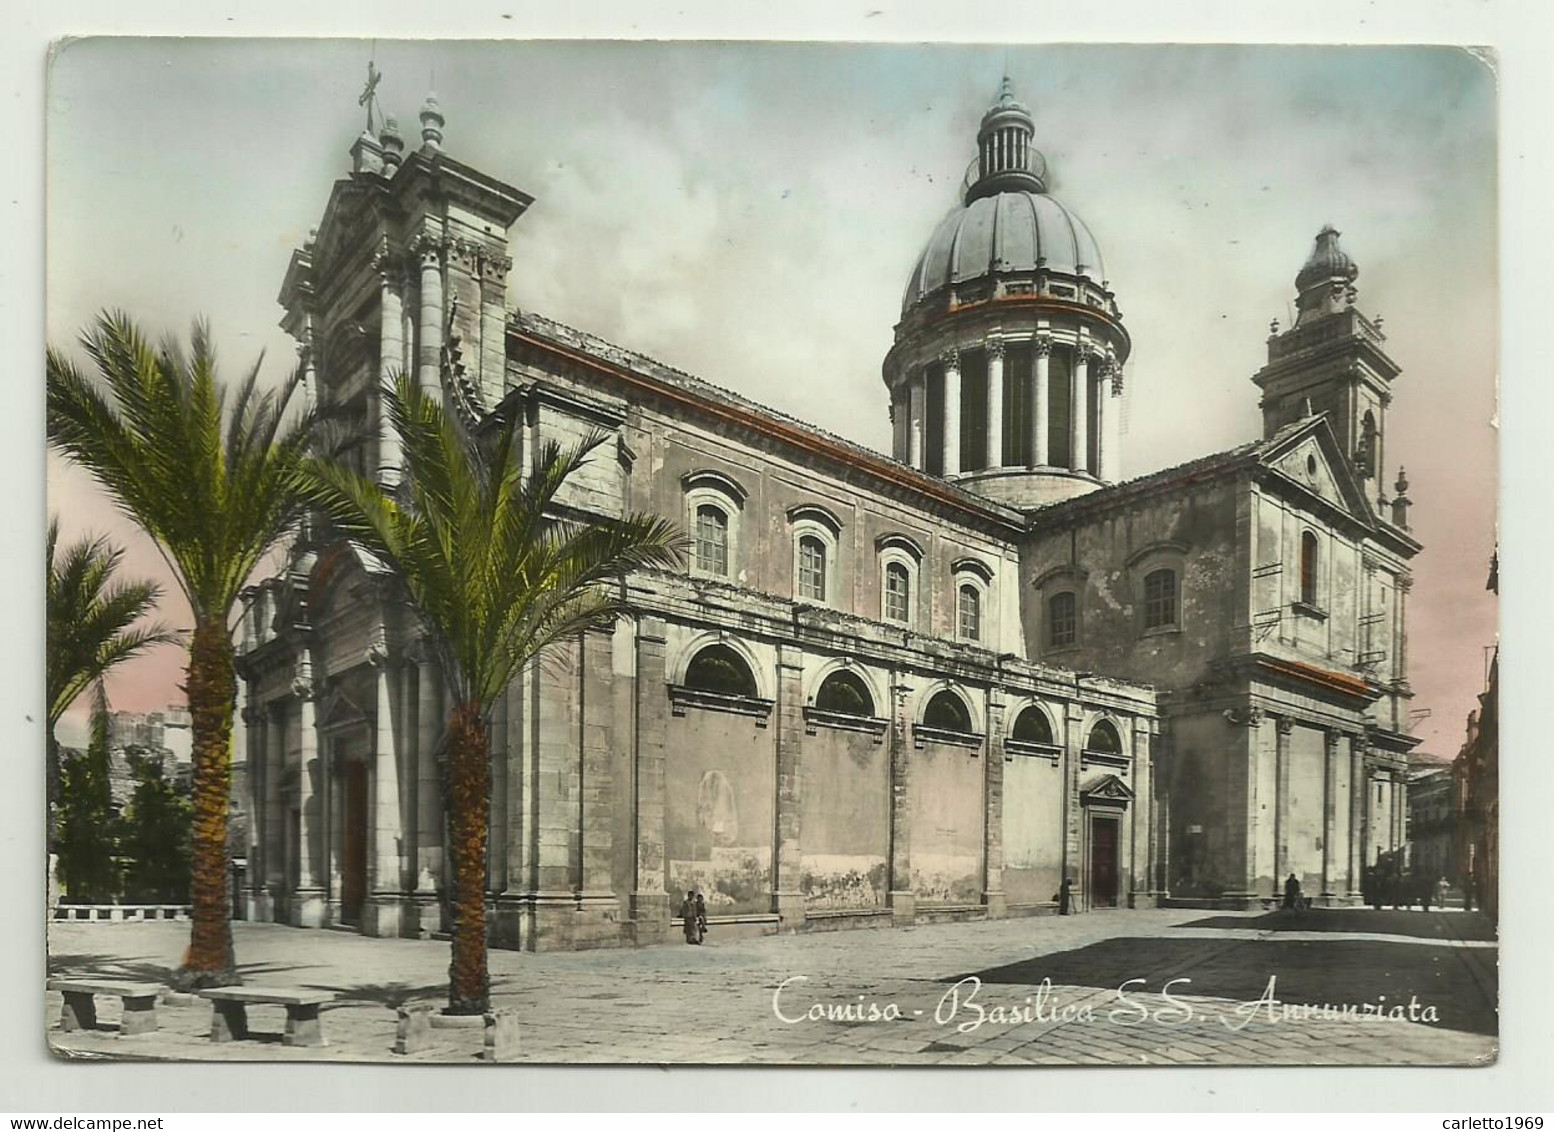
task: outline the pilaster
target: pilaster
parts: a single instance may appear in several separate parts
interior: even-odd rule
[[[1274,894],[1280,894],[1285,879],[1289,873],[1290,800],[1291,740],[1294,723],[1292,719],[1280,716],[1276,721],[1276,770]]]
[[[803,652],[794,645],[779,645],[777,665],[776,800],[776,842],[773,865],[772,909],[778,916],[781,930],[801,928],[805,921],[805,907],[801,876],[802,856],[803,739],[804,735],[802,672]]]
[[[1340,735],[1339,731],[1329,728],[1324,734],[1323,818],[1321,900],[1324,905],[1334,904],[1340,866],[1335,854],[1338,782],[1337,775]]]
[[[403,834],[400,806],[400,729],[397,725],[399,708],[396,692],[397,662],[388,655],[386,643],[381,638],[369,650],[367,659],[375,671],[376,703],[372,773],[372,819],[369,831],[368,870],[368,896],[362,911],[362,929],[365,936],[398,937],[401,933],[405,900],[400,853]]]
[[[1088,879],[1083,874],[1083,855],[1084,817],[1079,790],[1083,737],[1084,705],[1076,700],[1065,704],[1063,766],[1064,829],[1061,878],[1071,881],[1071,909],[1085,908],[1085,893]]]
[[[1003,918],[1007,913],[1007,902],[1003,885],[1004,848],[1003,839],[1004,759],[1004,722],[1007,708],[1002,691],[995,688],[989,692],[986,723],[987,749],[984,761],[984,880],[981,898],[990,919]]]
[[[909,924],[915,920],[915,891],[912,886],[910,832],[911,827],[910,748],[908,708],[911,686],[898,681],[897,674],[892,671],[890,749],[890,868],[888,900],[894,924]]]
[[[1129,907],[1155,907],[1157,903],[1153,888],[1155,841],[1153,824],[1153,760],[1152,741],[1155,725],[1154,721],[1144,717],[1137,717],[1133,727],[1133,751],[1132,786],[1135,796],[1129,813],[1132,824]]]
[[[671,907],[667,890],[665,761],[668,715],[665,624],[660,618],[643,617],[638,622],[636,638],[636,726],[634,802],[636,819],[636,875],[631,900],[634,942],[641,944],[661,942],[668,936]]]
[[[305,647],[299,656],[297,673],[291,689],[298,702],[300,752],[298,774],[299,829],[297,887],[294,897],[294,922],[300,927],[321,927],[325,922],[324,892],[320,882],[324,844],[323,800],[319,787],[324,769],[319,757],[316,711],[316,689],[314,684],[311,649]]]

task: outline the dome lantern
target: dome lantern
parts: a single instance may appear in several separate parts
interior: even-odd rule
[[[1034,122],[1030,110],[1015,98],[1010,80],[1004,76],[998,98],[983,116],[978,133],[978,156],[963,194],[964,203],[1006,191],[1046,192],[1046,166],[1042,154],[1033,146]]]

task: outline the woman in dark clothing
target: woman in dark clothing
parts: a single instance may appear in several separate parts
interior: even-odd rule
[[[701,921],[698,916],[697,909],[696,893],[692,890],[688,890],[678,912],[682,918],[685,940],[689,944],[701,944]]]
[[[705,899],[702,893],[698,890],[695,895],[695,911],[698,928],[698,943],[703,941],[707,933],[707,915]]]
[[[1301,903],[1301,885],[1293,871],[1288,877],[1284,886],[1283,909],[1288,910],[1299,910]]]

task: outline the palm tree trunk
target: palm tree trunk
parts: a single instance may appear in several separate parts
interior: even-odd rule
[[[236,694],[233,645],[223,619],[205,617],[197,619],[190,647],[186,690],[191,715],[193,779],[192,930],[179,983],[193,988],[238,983],[231,933],[228,893],[228,819],[230,795],[230,741]]]
[[[448,1014],[484,1014],[489,1008],[489,980],[485,906],[490,799],[490,774],[487,724],[477,702],[457,704],[449,721],[448,778],[449,825],[454,876],[452,946]]]

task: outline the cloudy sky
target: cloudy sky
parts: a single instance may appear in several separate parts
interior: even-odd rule
[[[889,450],[881,369],[907,274],[973,155],[976,124],[1006,70],[1033,114],[1055,194],[1084,217],[1097,238],[1135,346],[1127,389],[1123,470],[1130,477],[1256,437],[1261,429],[1254,386],[1270,319],[1290,320],[1294,276],[1322,224],[1335,223],[1358,264],[1361,309],[1384,316],[1390,351],[1403,367],[1390,420],[1388,481],[1407,465],[1415,532],[1425,543],[1412,602],[1411,671],[1426,749],[1451,755],[1481,684],[1497,610],[1483,586],[1496,523],[1495,82],[1484,63],[1457,48],[992,47],[84,40],[63,49],[51,67],[49,102],[48,320],[50,341],[63,345],[102,307],[123,307],[151,328],[181,331],[196,312],[209,317],[230,370],[264,352],[274,379],[295,361],[275,300],[288,255],[315,224],[364,119],[356,100],[370,56],[384,73],[380,103],[414,137],[417,107],[433,85],[446,116],[446,150],[537,198],[513,232],[509,301],[591,331],[875,447]],[[80,475],[49,458],[50,503],[69,531],[107,531],[129,546],[138,572],[165,578],[157,557]],[[167,648],[127,668],[111,682],[115,705],[145,711],[179,699],[179,650]]]

